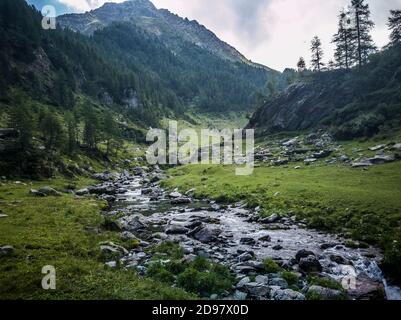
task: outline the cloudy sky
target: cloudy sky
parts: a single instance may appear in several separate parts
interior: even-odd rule
[[[331,59],[333,52],[333,47],[330,42],[337,28],[337,16],[340,9],[348,4],[351,0],[153,0],[152,2],[159,8],[165,8],[184,17],[197,20],[215,33],[222,39],[235,47],[251,60],[261,63],[278,70],[282,70],[287,67],[295,67],[299,57],[304,56],[308,62],[310,41],[314,35],[320,36],[323,42],[326,53],[325,57],[327,61]],[[388,41],[388,33],[386,24],[388,15],[390,9],[401,9],[401,0],[366,0],[370,5],[373,19],[376,24],[373,34],[374,39],[378,46],[384,46]],[[100,6],[105,2],[121,2],[125,0],[29,0],[35,3],[57,3],[59,12],[83,12]]]

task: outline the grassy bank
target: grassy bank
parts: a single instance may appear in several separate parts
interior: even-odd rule
[[[291,167],[263,167],[256,168],[252,176],[235,176],[235,167],[225,166],[204,166],[198,165],[182,167],[170,170],[171,179],[165,182],[166,186],[172,188],[178,187],[182,193],[196,187],[195,196],[212,198],[222,202],[233,202],[244,200],[252,207],[261,206],[263,216],[278,213],[283,215],[294,214],[300,219],[306,219],[311,227],[344,234],[357,240],[378,245],[385,249],[386,261],[386,268],[396,277],[401,278],[401,230],[400,226],[401,218],[401,163],[396,163],[372,167],[367,170],[353,169],[348,166],[340,165],[327,166],[321,163],[313,166],[304,166],[299,169]]]
[[[16,249],[11,257],[0,257],[0,299],[187,299],[193,297],[183,291],[149,279],[139,278],[135,271],[117,270],[106,268],[100,258],[99,243],[103,241],[111,241],[126,246],[130,244],[122,242],[117,233],[103,231],[99,228],[103,220],[100,213],[106,203],[90,198],[80,199],[71,194],[64,194],[60,197],[37,198],[29,195],[29,189],[49,185],[61,190],[74,184],[77,188],[85,186],[93,182],[88,179],[71,180],[56,179],[39,182],[18,184],[8,182],[0,185],[0,213],[8,216],[0,219],[0,246],[11,245]],[[46,291],[41,288],[42,266],[51,265],[56,267],[57,289],[53,291]]]

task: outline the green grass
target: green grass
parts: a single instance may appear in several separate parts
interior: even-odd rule
[[[396,277],[401,277],[401,226],[401,162],[372,167],[367,170],[354,169],[343,165],[327,166],[321,163],[309,167],[305,166],[298,170],[288,167],[257,167],[252,176],[235,176],[235,167],[229,166],[195,165],[176,168],[169,171],[172,178],[164,183],[166,187],[173,188],[178,187],[182,193],[196,187],[195,196],[201,198],[205,197],[215,199],[221,202],[236,202],[243,199],[250,207],[262,206],[262,216],[277,213],[284,215],[294,214],[300,219],[306,219],[311,227],[345,234],[357,240],[379,245],[386,250],[386,265],[389,271]]]
[[[78,189],[91,183],[90,179],[69,180],[57,179],[19,185],[11,182],[0,186],[0,210],[9,216],[0,220],[0,245],[11,245],[16,249],[13,256],[0,258],[0,299],[188,299],[194,297],[182,290],[173,288],[159,282],[138,277],[135,271],[129,271],[121,269],[112,270],[104,266],[100,256],[99,245],[102,241],[111,241],[129,248],[129,244],[121,241],[117,233],[103,231],[97,232],[103,220],[100,211],[105,207],[105,203],[94,199],[78,199],[70,194],[64,194],[60,197],[37,198],[29,195],[29,189],[47,185],[62,189],[67,185],[75,184]],[[57,289],[53,291],[46,291],[41,288],[42,266],[51,265],[56,268]]]

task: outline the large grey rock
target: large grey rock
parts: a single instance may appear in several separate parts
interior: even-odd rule
[[[181,197],[179,198],[175,198],[170,201],[171,204],[175,205],[190,204],[192,202],[191,198],[185,197]]]
[[[266,285],[255,282],[248,282],[250,283],[246,283],[244,286],[245,291],[249,293],[250,296],[257,298],[261,298],[265,297],[269,294],[270,290],[270,288]]]
[[[222,231],[219,229],[209,227],[205,227],[200,230],[193,235],[195,239],[201,242],[206,243],[215,242]]]
[[[272,286],[276,286],[281,288],[282,289],[286,289],[288,288],[288,284],[286,280],[282,279],[283,278],[275,277],[277,278],[273,278],[269,279],[269,285]]]
[[[234,294],[233,299],[234,297],[234,300],[242,301],[246,300],[248,295],[247,294],[247,293],[237,290]]]
[[[278,214],[272,214],[272,215],[266,218],[260,219],[260,222],[266,224],[278,222],[281,218],[280,217]]]
[[[121,257],[128,254],[128,251],[123,247],[115,244],[111,242],[107,242],[100,245],[100,249],[101,253],[104,257]]]
[[[57,191],[53,188],[48,186],[46,186],[39,189],[38,192],[47,196],[60,196],[61,194],[61,193]]]
[[[172,234],[170,235],[179,234],[187,234],[189,231],[189,229],[185,227],[182,226],[172,225],[166,229],[166,234]]]
[[[309,255],[311,256],[309,256],[305,258],[301,258],[299,262],[299,266],[300,270],[305,272],[308,273],[317,272],[321,272],[322,270],[322,266],[315,256]]]
[[[386,296],[384,287],[383,283],[373,280],[366,275],[362,274],[357,277],[355,284],[355,287],[347,291],[350,297],[356,300],[386,300]]]
[[[261,284],[265,284],[265,285],[269,284],[269,280],[268,276],[262,275],[258,275],[257,277],[256,275],[255,282]]]
[[[311,251],[304,249],[300,250],[296,253],[296,254],[295,258],[297,262],[299,262],[301,258],[305,258],[312,255],[313,256],[315,256],[315,253]]]
[[[244,288],[244,287],[246,284],[251,282],[250,278],[249,277],[245,277],[243,278],[237,283],[236,287],[237,289],[241,289]]]
[[[319,296],[326,300],[337,300],[341,298],[343,294],[342,293],[341,291],[327,288],[322,287],[320,286],[314,285],[310,287],[309,286],[307,293],[310,294],[314,294]]]
[[[76,195],[79,196],[83,196],[89,194],[89,189],[87,188],[83,188],[85,189],[81,189],[75,192]]]
[[[303,294],[290,289],[274,289],[276,290],[272,290],[270,295],[271,299],[276,300],[284,301],[297,300],[305,300],[305,296]]]

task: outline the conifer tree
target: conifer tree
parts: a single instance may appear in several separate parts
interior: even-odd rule
[[[302,72],[305,71],[306,67],[306,63],[304,58],[302,57],[300,57],[298,62],[297,65],[298,72]]]
[[[354,35],[354,31],[349,11],[341,10],[339,17],[339,21],[338,32],[334,36],[332,41],[336,46],[334,57],[338,67],[348,69],[352,66],[352,56],[354,52],[353,39]]]
[[[359,66],[361,66],[366,63],[370,54],[376,52],[376,46],[375,46],[370,33],[374,26],[374,22],[370,18],[371,13],[368,4],[363,0],[352,0],[351,5],[355,27],[354,32],[355,34],[353,38],[355,39],[355,52],[354,56],[358,62]]]
[[[320,38],[317,36],[315,36],[312,41],[311,46],[312,56],[311,63],[314,70],[320,72],[322,67],[325,65],[322,61],[324,52],[323,54],[322,44]]]
[[[390,46],[392,46],[397,45],[401,43],[401,10],[392,10],[390,11],[391,15],[388,20],[388,24],[390,31],[391,29],[390,40]]]

